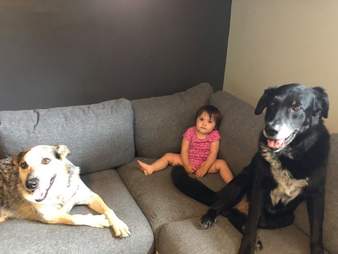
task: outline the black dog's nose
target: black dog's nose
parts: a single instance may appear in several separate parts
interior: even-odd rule
[[[270,125],[268,125],[265,127],[265,131],[267,135],[271,137],[275,136],[278,132],[278,130],[274,127]]]
[[[29,178],[26,182],[26,188],[30,190],[34,190],[38,187],[39,181],[39,179],[37,178]]]

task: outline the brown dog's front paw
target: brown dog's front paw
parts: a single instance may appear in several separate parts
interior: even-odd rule
[[[114,221],[111,225],[112,228],[116,237],[123,238],[130,236],[130,234],[131,234],[127,225],[121,220],[117,218]]]

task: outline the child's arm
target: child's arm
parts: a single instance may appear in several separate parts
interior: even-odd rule
[[[189,141],[184,138],[183,138],[181,146],[181,157],[183,164],[184,167],[188,173],[192,173],[193,171],[193,169],[189,161],[188,155],[189,145]]]
[[[218,152],[219,150],[220,141],[219,140],[212,142],[210,145],[210,152],[206,161],[202,163],[200,167],[195,173],[197,176],[201,177],[205,175],[208,171],[212,164],[216,161]]]

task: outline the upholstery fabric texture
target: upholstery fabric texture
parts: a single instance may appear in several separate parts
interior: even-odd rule
[[[159,243],[158,250],[160,254],[187,253],[210,254],[237,254],[240,244],[241,238],[241,234],[230,224],[226,218],[219,217],[214,225],[209,230],[201,230],[199,227],[199,218],[193,218],[164,225],[159,232]],[[298,229],[294,226],[288,226],[290,227],[276,230],[259,230],[258,235],[263,244],[263,249],[258,253],[263,254],[269,254],[273,253],[280,254],[305,254],[309,253],[309,249],[308,238]]]
[[[156,97],[140,99],[132,101],[132,105],[134,110],[135,122],[135,144],[137,153],[136,155],[140,157],[156,158],[167,152],[179,152],[183,133],[189,127],[195,124],[194,121],[194,115],[198,108],[208,103],[208,99],[212,92],[212,87],[207,83],[202,83],[194,87],[183,92],[172,94],[172,95]]]
[[[170,174],[171,170],[171,166],[163,170],[155,173],[149,176],[146,176],[138,169],[135,161],[130,163],[119,168],[118,169],[119,174],[123,181],[126,185],[131,194],[135,199],[148,219],[154,231],[156,232],[158,228],[164,224],[174,221],[185,219],[194,216],[202,215],[206,211],[207,207],[195,201],[181,193],[172,183]],[[154,160],[152,160],[142,158],[143,161],[150,162]]]
[[[130,101],[123,99],[118,99],[95,104],[78,106],[31,110],[9,111],[0,111],[0,137],[1,157],[8,155],[13,155],[36,145],[43,145],[64,144],[68,146],[71,152],[69,158],[75,164],[81,167],[81,172],[87,172],[101,170],[118,166],[131,161],[134,156],[133,120],[133,113]]]

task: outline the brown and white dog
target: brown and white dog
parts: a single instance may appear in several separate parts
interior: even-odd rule
[[[117,217],[113,211],[104,202],[101,197],[89,189],[80,178],[79,173],[80,169],[66,158],[70,151],[65,145],[50,146],[44,145],[38,145],[25,152],[21,152],[18,156],[0,160],[0,222],[4,221],[8,218],[15,218],[32,220],[52,224],[84,225],[101,228],[106,227],[111,227],[116,237],[126,237],[130,235],[128,227],[124,222]],[[76,205],[86,205],[100,215],[86,214],[69,214],[70,210]]]

